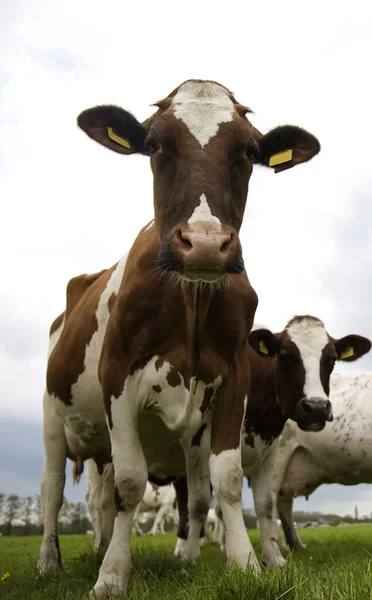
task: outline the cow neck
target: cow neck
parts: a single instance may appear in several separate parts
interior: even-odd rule
[[[275,356],[269,372],[264,378],[258,376],[260,367],[258,366],[257,376],[252,372],[252,394],[247,406],[245,424],[245,431],[248,435],[253,432],[258,435],[267,443],[271,443],[282,431],[285,423],[287,419],[283,414],[279,401],[276,383],[276,364],[277,357]],[[266,358],[259,361],[264,360],[264,361],[271,360]]]
[[[191,352],[191,357],[192,375],[196,374],[200,356],[203,339],[203,331],[205,327],[206,321],[212,298],[214,294],[212,286],[192,286],[188,282],[184,282],[183,287],[186,305],[187,327],[189,334],[188,346]]]

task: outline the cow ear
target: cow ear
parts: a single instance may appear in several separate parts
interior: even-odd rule
[[[259,157],[257,162],[274,169],[275,173],[291,168],[309,160],[317,154],[320,150],[320,144],[316,137],[302,128],[290,125],[283,125],[275,128],[264,135],[257,140],[259,147]]]
[[[99,143],[116,152],[123,154],[130,154],[137,153],[148,154],[145,146],[145,142],[147,135],[147,131],[143,125],[129,112],[119,107],[111,105],[105,106],[98,106],[84,111],[78,116],[77,121],[78,126],[90,137]]]
[[[256,352],[258,354],[263,357],[273,357],[279,352],[280,348],[280,344],[277,338],[270,330],[266,329],[258,329],[253,331],[249,334],[248,339],[250,345]]]
[[[371,348],[371,341],[364,337],[357,335],[351,334],[337,340],[333,340],[339,360],[350,362],[355,360],[359,358],[368,352]]]

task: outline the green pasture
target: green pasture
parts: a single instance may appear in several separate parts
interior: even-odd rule
[[[225,560],[216,544],[209,544],[202,547],[202,555],[198,564],[184,563],[172,556],[176,538],[172,533],[154,538],[133,536],[133,568],[127,596],[128,600],[231,600],[235,599],[262,600],[354,600],[372,600],[372,526],[350,526],[330,528],[314,528],[301,531],[302,540],[309,546],[306,550],[289,555],[286,567],[280,571],[275,569],[264,570],[257,575],[249,571],[244,573],[238,569],[225,570]],[[0,538],[0,577],[9,572],[9,577],[4,581],[0,581],[0,600],[79,600],[86,597],[96,578],[101,558],[92,552],[92,537],[84,535],[61,536],[60,542],[64,565],[64,571],[39,577],[36,573],[36,563],[41,537],[26,537]],[[259,536],[257,531],[250,531],[255,550],[259,552]]]

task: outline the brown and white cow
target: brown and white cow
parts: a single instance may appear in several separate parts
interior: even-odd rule
[[[128,155],[135,153],[149,155],[154,178],[154,221],[142,229],[128,254],[113,267],[97,275],[77,278],[68,286],[66,312],[54,326],[55,345],[48,362],[44,420],[45,464],[42,484],[45,516],[45,531],[38,564],[42,571],[58,567],[57,515],[63,496],[65,462],[67,454],[81,461],[93,457],[99,465],[114,461],[116,514],[112,538],[93,591],[99,597],[126,589],[131,567],[129,543],[134,512],[143,495],[147,480],[154,476],[163,480],[187,471],[190,521],[188,540],[181,554],[186,558],[199,556],[198,536],[209,508],[211,479],[226,525],[226,548],[228,563],[258,565],[244,526],[241,509],[242,480],[240,435],[250,383],[247,342],[258,300],[245,274],[239,235],[254,162],[282,171],[312,158],[320,150],[318,139],[296,126],[281,126],[262,136],[245,116],[250,111],[238,103],[228,89],[213,81],[188,80],[158,104],[158,111],[142,125],[124,109],[113,106],[101,106],[84,111],[78,118],[78,125],[93,139],[115,152]]]
[[[280,551],[283,547],[282,539],[275,524],[275,505],[276,495],[273,489],[278,440],[287,420],[292,420],[291,430],[296,429],[300,439],[303,432],[318,432],[324,429],[326,421],[332,421],[332,408],[329,399],[330,375],[337,360],[355,360],[370,350],[371,342],[364,337],[352,334],[337,340],[329,335],[322,321],[313,316],[295,316],[280,333],[274,334],[267,329],[255,325],[249,336],[249,359],[251,370],[251,391],[246,411],[241,443],[243,472],[250,479],[261,536],[262,561],[268,566],[282,566],[285,562]],[[318,436],[309,436],[316,445]],[[218,505],[215,512],[221,517]]]

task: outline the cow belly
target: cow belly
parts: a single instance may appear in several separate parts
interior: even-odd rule
[[[177,433],[168,429],[162,420],[159,416],[149,411],[145,411],[140,415],[139,427],[140,438],[148,468],[148,473],[160,479],[164,479],[181,474],[185,472],[185,460],[183,451],[180,442],[180,435]]]
[[[248,477],[254,474],[259,468],[270,446],[258,435],[249,434],[243,433],[241,440],[242,464],[245,477]]]
[[[74,454],[80,456],[85,459],[100,455],[110,458],[111,454],[110,437],[105,418],[102,396],[99,388],[94,394],[92,390],[90,394],[75,394],[71,405],[66,405],[54,396],[49,396],[53,403],[57,414],[64,424],[66,438],[70,451]]]
[[[299,495],[308,495],[314,491],[320,484],[325,483],[327,479],[325,471],[316,463],[309,452],[303,448],[298,448],[294,453],[287,468],[281,487],[280,493],[284,495],[298,496]]]

